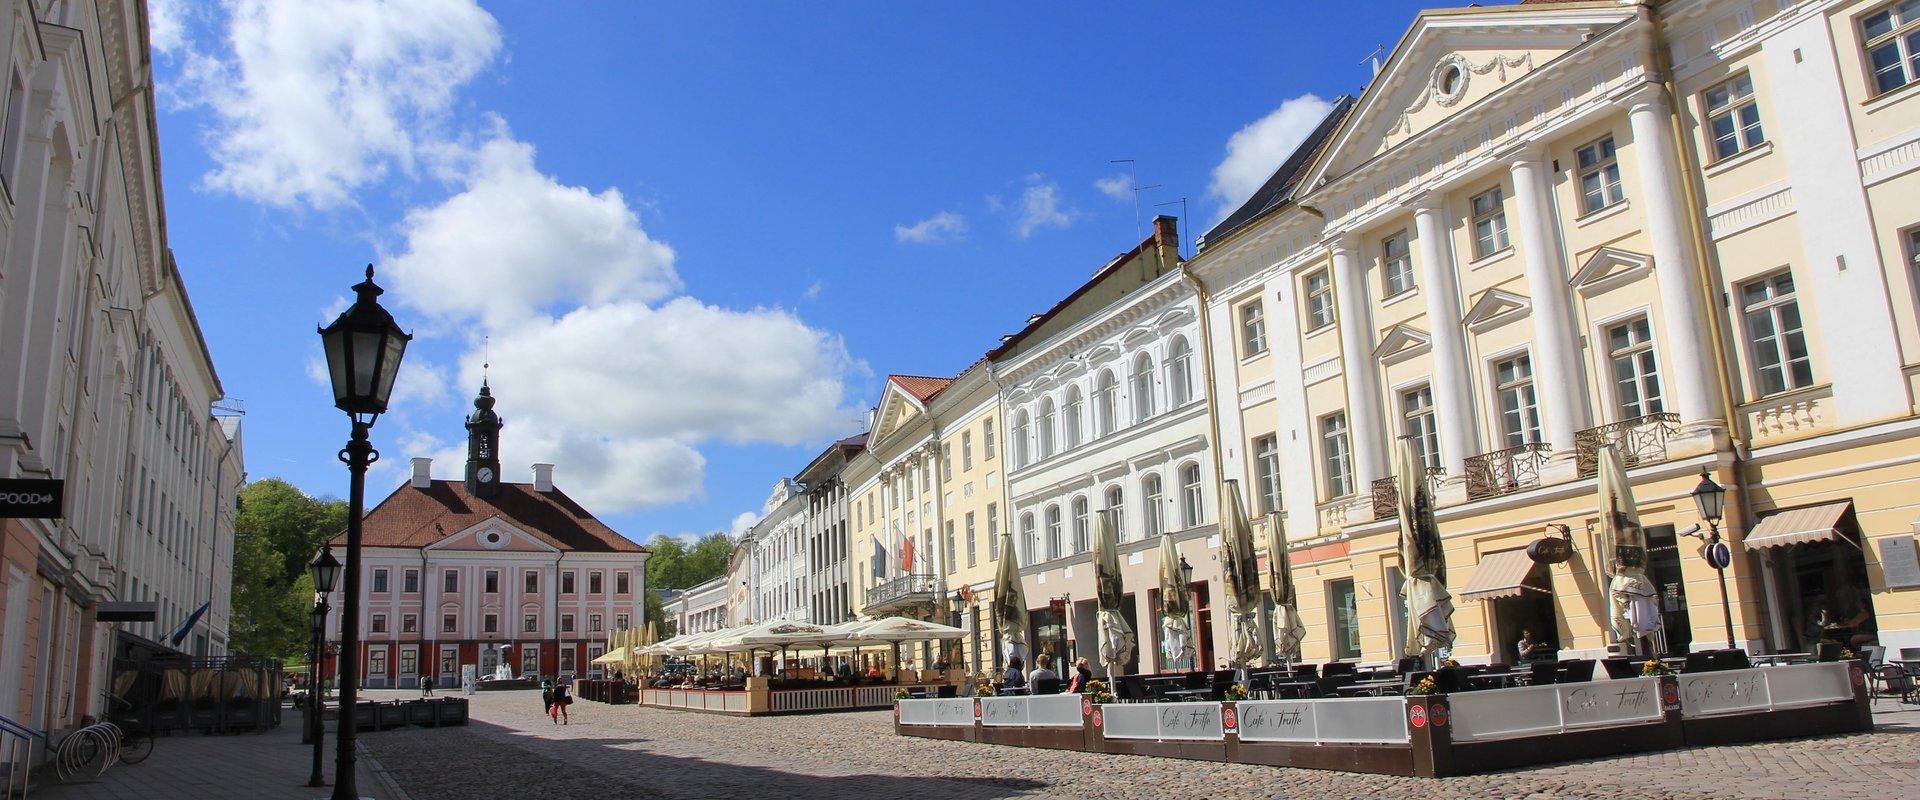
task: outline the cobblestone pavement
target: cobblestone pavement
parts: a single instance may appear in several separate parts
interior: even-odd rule
[[[556,726],[539,713],[539,700],[531,691],[474,695],[469,727],[367,734],[362,740],[414,800],[522,800],[527,797],[656,798],[1028,798],[1256,798],[1261,797],[1382,798],[1708,798],[1909,797],[1920,782],[1920,728],[1898,724],[1866,734],[1670,752],[1443,780],[1407,778],[967,744],[896,736],[887,711],[759,718],[738,718],[585,702],[574,703],[572,725]]]

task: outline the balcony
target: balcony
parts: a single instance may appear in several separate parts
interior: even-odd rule
[[[1540,485],[1540,470],[1547,458],[1551,447],[1543,443],[1533,443],[1465,458],[1466,493],[1469,501],[1509,494]]]
[[[911,574],[896,578],[867,590],[864,610],[869,613],[888,611],[920,604],[929,604],[933,601],[936,588],[936,576],[929,574]]]
[[[1396,477],[1386,477],[1374,480],[1371,486],[1373,514],[1375,519],[1388,519],[1397,517],[1399,497]],[[1441,467],[1425,468],[1424,475],[1430,496],[1436,504],[1439,491],[1439,484],[1445,477],[1445,469]]]
[[[1625,468],[1667,460],[1668,441],[1678,432],[1679,415],[1674,413],[1657,413],[1578,431],[1575,435],[1576,458],[1580,477],[1590,477],[1597,473],[1599,448],[1609,445],[1613,445]]]

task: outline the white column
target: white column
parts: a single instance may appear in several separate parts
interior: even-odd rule
[[[1576,330],[1567,283],[1568,275],[1542,147],[1530,146],[1508,157],[1516,202],[1518,235],[1532,307],[1531,316],[1535,333],[1531,356],[1536,391],[1540,401],[1544,437],[1556,457],[1573,457],[1575,432],[1590,425],[1589,407],[1579,367]]]
[[[1641,178],[1641,194],[1657,279],[1665,343],[1662,376],[1671,406],[1685,424],[1723,425],[1715,399],[1717,373],[1707,349],[1709,336],[1698,288],[1699,268],[1685,224],[1690,217],[1673,182],[1682,168],[1675,154],[1668,125],[1669,106],[1662,88],[1651,84],[1628,99],[1630,125]]]
[[[1330,243],[1336,286],[1343,365],[1347,396],[1348,421],[1353,450],[1356,494],[1363,495],[1370,491],[1372,482],[1388,475],[1380,381],[1373,354],[1376,343],[1371,317],[1364,263],[1354,249],[1350,237],[1341,236]]]
[[[1432,383],[1442,465],[1450,477],[1464,476],[1464,458],[1479,452],[1474,431],[1474,414],[1456,270],[1439,195],[1426,194],[1415,203],[1415,223],[1421,275],[1431,331]]]

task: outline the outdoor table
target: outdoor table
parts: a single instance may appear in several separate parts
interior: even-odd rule
[[[1782,653],[1780,654],[1754,655],[1749,658],[1758,666],[1772,666],[1776,665],[1811,662],[1815,659],[1812,653]]]
[[[1383,696],[1387,689],[1402,686],[1402,681],[1398,679],[1377,679],[1375,680],[1361,680],[1335,689],[1336,693],[1345,695],[1350,694],[1360,695]]]

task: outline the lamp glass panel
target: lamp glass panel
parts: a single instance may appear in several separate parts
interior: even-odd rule
[[[349,398],[357,404],[365,402],[372,397],[378,377],[376,373],[381,352],[382,332],[377,330],[353,330],[352,335],[352,392]]]
[[[323,334],[323,345],[333,388],[337,402],[344,400],[350,391],[347,375],[347,362],[345,350],[345,331],[334,329]]]
[[[381,407],[385,407],[391,394],[398,373],[398,369],[408,342],[406,337],[396,330],[391,330],[386,333],[384,354],[380,362],[379,382],[374,397],[376,403]]]

